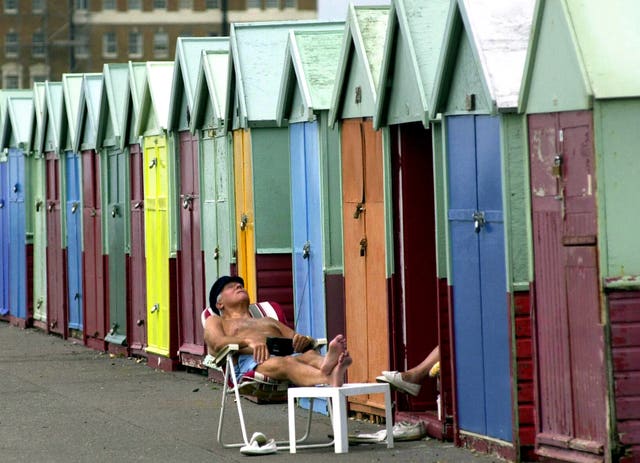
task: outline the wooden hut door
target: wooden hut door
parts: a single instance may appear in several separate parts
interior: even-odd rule
[[[0,315],[7,315],[9,311],[9,219],[8,215],[9,207],[8,178],[8,161],[0,161],[0,262],[1,266],[0,271]]]
[[[237,249],[236,253],[237,257],[238,273],[244,280],[251,301],[255,301],[257,296],[255,241],[255,228],[253,204],[253,185],[250,132],[248,129],[238,129],[233,132],[233,143],[235,194]]]
[[[109,319],[109,341],[120,344],[125,344],[127,331],[126,291],[127,287],[126,275],[125,252],[125,189],[126,185],[125,170],[125,155],[121,149],[110,149],[107,153],[106,199],[105,199],[109,249],[108,263]]]
[[[604,334],[601,322],[596,236],[597,232],[592,116],[590,111],[529,116],[529,131],[535,272],[535,313],[536,369],[538,384],[537,444],[539,452],[559,447],[598,454],[603,452],[607,437],[606,377],[604,363]]]
[[[67,323],[66,300],[67,270],[64,251],[62,245],[62,212],[60,170],[60,161],[57,155],[49,151],[46,155],[46,207],[47,213],[46,228],[47,245],[46,249],[47,269],[47,322],[49,331],[66,336]]]
[[[10,239],[9,256],[9,266],[11,270],[9,276],[9,282],[10,314],[18,318],[27,319],[27,301],[26,252],[25,248],[26,244],[25,189],[25,160],[22,150],[10,147],[8,156],[9,178],[9,235]]]
[[[322,219],[321,205],[319,136],[317,122],[290,124],[292,202],[293,242],[294,298],[296,310],[294,322],[297,330],[303,333],[307,333],[316,338],[323,338],[327,336],[323,266]]]
[[[349,382],[369,382],[389,366],[389,324],[386,271],[383,166],[382,134],[373,130],[371,120],[352,119],[343,121],[341,137],[342,143],[343,200],[344,255],[346,334],[348,349],[355,360],[348,372]],[[352,403],[353,408],[369,413],[380,414],[384,408],[384,402],[379,395],[355,397]]]
[[[437,305],[437,285],[433,167],[431,133],[420,123],[398,125],[392,128],[392,169],[393,173],[395,254],[394,303],[392,323],[394,357],[391,368],[403,371],[419,364],[439,343],[439,323]],[[425,381],[418,398],[400,395],[402,410],[420,411],[437,409],[437,390],[435,381]]]
[[[83,242],[84,246],[83,255],[84,320],[84,330],[87,343],[105,340],[107,321],[106,316],[105,271],[104,273],[102,246],[100,174],[100,159],[93,150],[84,150],[82,156],[83,214]]]
[[[205,301],[204,259],[202,250],[201,233],[199,147],[198,135],[191,135],[190,131],[182,131],[180,135],[180,249],[178,263],[178,268],[179,344],[179,351],[197,355],[204,355],[204,339],[200,318],[203,308],[207,305]]]
[[[129,294],[130,307],[128,324],[129,346],[134,350],[140,351],[146,347],[147,330],[146,323],[146,307],[147,303],[146,292],[145,228],[144,201],[144,178],[143,156],[139,144],[134,144],[129,146],[130,184],[130,225],[131,243],[130,248],[127,289]]]
[[[144,138],[145,174],[145,246],[147,286],[147,338],[148,344],[147,351],[164,356],[169,356],[169,325],[170,321],[169,304],[169,247],[168,188],[166,138],[162,136],[153,136]]]
[[[46,322],[47,312],[46,282],[47,274],[46,247],[46,225],[45,184],[45,162],[42,156],[34,157],[33,168],[33,180],[32,182],[34,194],[34,250],[33,263],[34,285],[34,319],[42,322]]]
[[[68,299],[69,311],[68,320],[69,328],[82,330],[83,326],[82,300],[83,296],[82,289],[82,241],[80,187],[81,183],[80,172],[80,161],[77,153],[69,151],[66,155],[65,166],[66,202],[67,271],[68,279]]]
[[[512,442],[512,405],[510,355],[511,347],[507,299],[501,176],[501,162],[498,118],[489,116],[449,116],[447,120],[449,203],[448,217],[451,243],[455,369],[458,429]]]

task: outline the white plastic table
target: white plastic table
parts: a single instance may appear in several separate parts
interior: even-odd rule
[[[350,396],[379,393],[383,393],[385,402],[386,432],[387,448],[394,448],[391,400],[389,383],[352,383],[337,387],[322,386],[310,387],[292,387],[288,389],[288,412],[290,453],[296,453],[295,398],[329,398],[332,408],[332,423],[334,438],[335,453],[348,453],[347,406],[346,399]]]

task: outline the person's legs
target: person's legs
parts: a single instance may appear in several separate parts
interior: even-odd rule
[[[327,375],[321,369],[304,361],[304,356],[271,357],[256,367],[256,371],[278,380],[287,380],[299,386],[314,386],[320,384],[329,384],[333,386],[341,386],[344,382],[344,374],[352,362],[351,358],[347,352],[342,352],[339,356],[335,366]],[[313,356],[307,356],[312,359],[312,363],[317,364],[317,359]]]
[[[338,335],[328,344],[327,354],[323,356],[313,349],[294,357],[299,361],[315,367],[321,370],[323,374],[328,375],[330,374],[338,362],[339,357],[341,353],[346,351],[346,342],[343,335]]]

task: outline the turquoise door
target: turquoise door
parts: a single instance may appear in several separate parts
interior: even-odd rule
[[[448,217],[450,230],[451,246],[456,387],[458,426],[461,430],[512,442],[512,416],[509,321],[507,302],[501,174],[499,118],[487,116],[448,116],[447,121],[447,132],[449,203]]]

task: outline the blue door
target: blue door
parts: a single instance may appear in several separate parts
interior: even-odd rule
[[[10,148],[8,157],[9,179],[9,239],[10,243],[9,252],[9,313],[18,318],[27,320],[26,259],[25,183],[24,169],[25,165],[25,159],[22,150]]]
[[[0,162],[0,315],[7,315],[9,312],[9,212],[8,173],[8,161]]]
[[[80,194],[80,158],[77,153],[67,152],[65,162],[66,200],[66,226],[67,260],[69,319],[68,327],[73,329],[82,330],[83,326],[82,303],[82,254],[81,241],[82,237],[81,222],[81,216],[82,212]]]
[[[456,386],[458,429],[512,442],[512,404],[511,395],[509,322],[507,300],[502,199],[499,119],[491,116],[452,116],[447,118],[449,205],[448,215],[451,241]]]
[[[291,179],[292,197],[292,219],[295,322],[296,331],[317,338],[326,338],[326,319],[323,265],[322,226],[319,149],[318,142],[318,122],[306,122],[290,124]],[[318,411],[326,412],[326,401],[316,401],[314,407]]]

